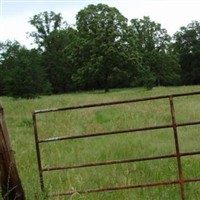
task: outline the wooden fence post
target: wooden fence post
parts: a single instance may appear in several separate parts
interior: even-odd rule
[[[14,152],[12,150],[8,133],[4,117],[4,113],[3,108],[0,104],[0,173],[1,193],[4,200],[25,200],[25,194],[21,184],[16,165],[14,156]]]

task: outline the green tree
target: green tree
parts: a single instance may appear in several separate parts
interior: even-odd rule
[[[174,50],[179,53],[180,63],[182,71],[182,75],[184,84],[200,84],[200,22],[198,21],[194,21],[190,23],[185,27],[181,27],[179,31],[174,34],[174,41],[175,39],[174,46]]]
[[[18,51],[20,47],[20,44],[16,41],[13,42],[9,41],[4,42],[6,43],[1,42],[0,45],[0,95],[5,95],[6,93],[6,80],[9,74],[6,72],[9,72],[11,70],[14,63],[15,56]]]
[[[44,12],[43,12],[33,16],[29,21],[29,23],[35,27],[36,29],[37,30],[30,33],[29,32],[29,36],[33,37],[35,41],[39,48],[43,48],[45,50],[50,44],[51,46],[51,42],[48,38],[50,34],[54,31],[57,31],[65,29],[67,27],[67,23],[64,21],[60,13],[57,14],[52,11],[48,12],[46,11]]]
[[[74,71],[73,64],[72,60],[75,59],[71,56],[73,50],[74,38],[76,38],[77,32],[76,30],[72,28],[67,26],[67,23],[63,19],[60,13],[58,14],[52,12],[44,12],[34,16],[29,22],[36,28],[36,31],[30,33],[30,36],[34,37],[35,41],[38,46],[42,51],[42,61],[44,66],[45,66],[48,78],[52,86],[53,93],[62,93],[67,92],[73,89],[73,84],[71,79],[73,71]]]
[[[110,87],[114,87],[118,85],[124,86],[127,85],[132,75],[129,70],[133,71],[137,64],[138,59],[137,56],[136,46],[134,42],[128,38],[129,30],[128,32],[127,20],[117,9],[103,4],[96,5],[90,5],[78,12],[76,19],[77,19],[76,23],[79,36],[79,48],[78,50],[80,67],[78,68],[77,72],[73,77],[74,81],[85,89],[100,88],[104,88],[107,93]]]
[[[179,66],[177,62],[177,58],[171,53],[171,37],[167,33],[166,29],[161,28],[161,24],[151,21],[149,17],[143,17],[143,19],[132,19],[130,27],[133,35],[137,37],[137,46],[140,52],[142,59],[142,63],[141,67],[145,69],[138,70],[138,82],[140,82],[140,76],[143,81],[144,72],[150,71],[148,73],[144,73],[147,75],[144,80],[148,80],[148,74],[149,74],[149,78],[152,83],[153,79],[155,83],[150,85],[172,85],[178,82],[178,80],[174,80],[173,78],[179,79],[179,75],[177,74],[179,71]]]
[[[47,40],[51,41],[49,46],[47,47],[45,53],[44,51],[42,55],[43,57],[43,63],[46,67],[46,69],[48,76],[53,88],[53,93],[62,93],[70,91],[74,89],[73,83],[71,78],[74,71],[75,70],[73,62],[74,58],[74,47],[77,35],[77,31],[74,29],[69,27],[65,30],[54,31],[50,33],[50,34]]]
[[[15,98],[34,98],[41,94],[45,94],[49,93],[51,88],[49,83],[46,78],[45,72],[41,65],[41,56],[39,52],[35,49],[29,50],[22,46],[17,42],[8,42],[3,44],[4,48],[1,52],[1,68],[3,71],[4,77],[3,81],[4,85],[3,89],[5,95],[14,97]]]

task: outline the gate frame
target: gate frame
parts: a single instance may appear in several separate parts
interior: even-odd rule
[[[110,165],[124,163],[128,163],[145,161],[172,158],[176,158],[177,162],[178,174],[179,180],[161,182],[149,183],[138,184],[122,186],[91,189],[86,190],[82,191],[72,191],[57,193],[52,194],[52,196],[58,196],[71,195],[75,193],[79,193],[79,194],[96,192],[109,191],[148,187],[159,186],[178,184],[180,185],[180,191],[181,199],[184,200],[186,199],[184,184],[192,182],[200,182],[200,178],[184,179],[182,168],[181,157],[187,156],[198,155],[200,154],[200,151],[188,152],[181,153],[179,147],[179,141],[177,128],[180,127],[189,126],[200,125],[200,121],[196,121],[183,123],[177,123],[176,120],[174,103],[173,99],[177,97],[189,96],[194,95],[200,95],[200,91],[196,92],[182,93],[167,95],[150,97],[121,101],[116,101],[104,103],[90,104],[75,106],[68,107],[37,110],[33,111],[32,115],[33,119],[35,140],[36,149],[40,182],[41,186],[41,190],[44,191],[44,183],[43,172],[48,172],[48,171],[69,169],[78,168],[92,167],[106,165]],[[68,140],[102,136],[118,134],[123,134],[136,132],[161,129],[165,129],[168,128],[173,128],[174,141],[176,152],[177,153],[164,155],[150,157],[133,159],[123,160],[116,160],[101,162],[90,163],[74,165],[64,166],[57,166],[45,168],[42,167],[40,149],[39,144],[41,143]],[[67,136],[48,138],[39,139],[38,134],[37,124],[37,120],[36,115],[44,113],[54,112],[83,109],[87,108],[108,106],[146,101],[158,100],[159,99],[169,99],[170,110],[171,116],[171,124],[139,128],[124,130],[120,130],[104,132],[96,133],[90,133],[85,135]]]

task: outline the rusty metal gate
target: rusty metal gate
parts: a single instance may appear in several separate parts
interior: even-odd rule
[[[181,123],[177,123],[176,120],[174,104],[174,98],[176,98],[193,95],[200,95],[200,92],[191,92],[189,93],[183,93],[151,97],[142,98],[122,101],[117,101],[104,103],[83,105],[77,106],[58,108],[49,109],[41,110],[35,110],[33,113],[33,117],[35,140],[36,148],[41,189],[44,190],[44,182],[43,173],[48,172],[54,170],[60,170],[78,168],[82,168],[99,166],[108,165],[115,165],[119,164],[146,161],[163,159],[174,158],[176,159],[177,166],[178,172],[178,180],[169,181],[161,182],[152,182],[140,184],[128,185],[113,187],[98,188],[94,189],[89,189],[81,191],[68,191],[60,193],[52,194],[58,196],[71,195],[77,192],[81,194],[82,193],[89,193],[107,191],[123,190],[128,189],[150,187],[157,186],[161,186],[172,185],[176,184],[180,185],[180,195],[182,200],[186,199],[184,184],[192,182],[199,182],[200,178],[185,179],[183,175],[182,165],[181,158],[186,156],[199,155],[200,151],[184,152],[180,152],[178,133],[177,129],[178,127],[193,126],[200,125],[200,121],[196,121]],[[110,135],[131,133],[150,130],[165,129],[170,129],[170,127],[173,131],[173,135],[176,153],[172,154],[162,155],[151,157],[139,158],[135,158],[123,160],[116,160],[101,162],[96,162],[73,165],[63,166],[53,166],[46,168],[42,166],[40,148],[40,144],[43,143],[66,140],[71,140],[84,138],[95,137],[100,137]],[[155,126],[151,126],[139,128],[130,129],[126,130],[120,130],[105,132],[95,133],[91,133],[84,135],[77,135],[48,138],[44,138],[40,139],[37,126],[37,115],[44,113],[64,111],[83,109],[94,107],[99,107],[115,105],[132,103],[157,100],[160,99],[168,99],[170,108],[171,122],[170,124]]]

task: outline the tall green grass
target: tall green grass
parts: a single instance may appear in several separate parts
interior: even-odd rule
[[[178,179],[176,158],[114,165],[46,172],[44,174],[45,193],[41,193],[40,189],[32,122],[32,111],[40,109],[52,108],[107,102],[119,100],[125,100],[153,96],[196,91],[200,90],[199,86],[186,87],[161,87],[148,91],[141,88],[113,90],[109,93],[99,91],[48,96],[44,96],[40,98],[31,100],[16,100],[6,97],[0,97],[0,102],[4,108],[6,120],[16,158],[18,168],[27,199],[46,199],[49,193],[60,192],[64,192],[74,190],[82,190],[103,187],[137,184],[148,182],[158,182]],[[76,140],[47,143],[40,144],[43,167],[70,165],[92,162],[101,162],[109,160],[128,159],[132,158],[147,157],[165,154],[173,154],[175,150],[172,128],[171,129],[149,131]],[[39,137],[44,138],[71,135],[85,134],[142,127],[147,126],[165,125],[171,123],[169,100],[164,99],[154,101],[142,102],[112,106],[85,109],[62,112],[44,114],[38,115],[38,123]],[[180,189],[179,185],[165,186],[126,190],[122,191],[104,192],[81,195],[77,193],[71,196],[53,199],[81,199],[94,200],[98,199],[121,200],[132,200],[180,199]],[[200,95],[185,97],[175,99],[176,118],[178,123],[200,120]],[[200,135],[200,126],[178,128],[178,132],[181,152],[195,151],[199,151]],[[182,157],[183,170],[185,178],[196,178],[200,177],[199,165],[200,161],[200,156]],[[200,183],[190,183],[185,185],[187,199],[196,200],[200,199]]]

